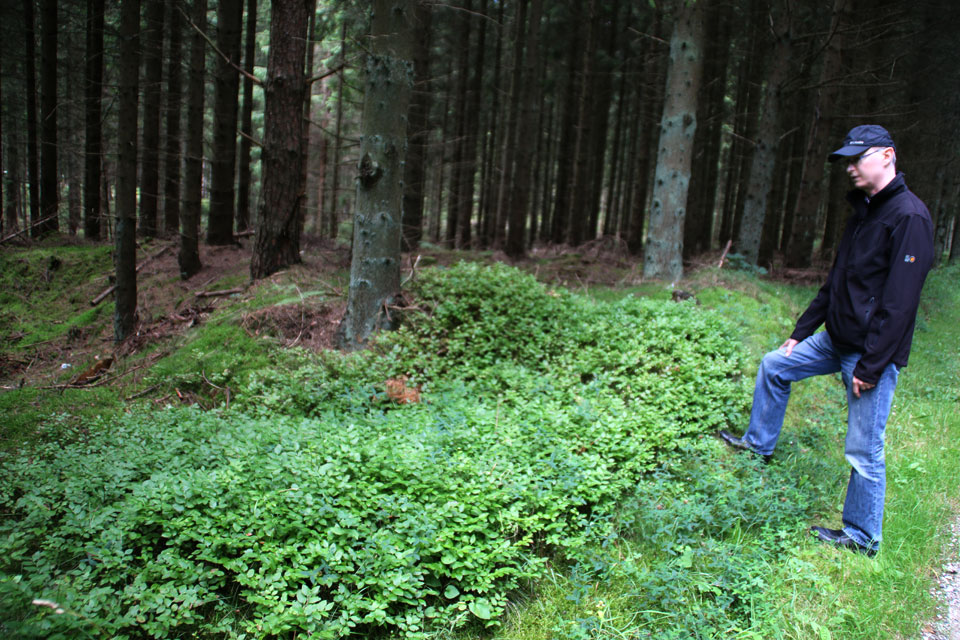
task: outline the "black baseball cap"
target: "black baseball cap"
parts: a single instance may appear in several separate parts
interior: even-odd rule
[[[843,146],[830,154],[827,159],[832,162],[842,158],[847,158],[859,155],[872,147],[891,147],[896,148],[892,138],[886,129],[878,125],[859,125],[850,130],[843,141]]]

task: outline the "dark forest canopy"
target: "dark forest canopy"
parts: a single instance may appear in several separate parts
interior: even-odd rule
[[[898,166],[935,217],[938,251],[957,259],[960,70],[952,47],[960,36],[960,5],[951,1],[837,0],[718,0],[635,2],[624,0],[453,0],[446,2],[410,2],[412,88],[404,153],[402,236],[407,251],[424,241],[465,249],[500,249],[515,258],[545,244],[577,246],[600,239],[644,259],[646,275],[676,280],[686,259],[727,245],[754,264],[802,267],[830,259],[846,214],[843,195],[850,185],[841,168],[825,163],[827,154],[853,125],[873,122],[889,128],[898,144]],[[115,239],[118,219],[135,219],[138,235],[181,235],[183,276],[197,272],[197,242],[230,243],[245,229],[258,230],[256,278],[298,259],[301,232],[349,241],[354,216],[373,3],[349,1],[140,0],[136,56],[124,55],[121,15],[129,0],[4,1],[0,50],[2,105],[2,238],[61,232],[96,240]],[[264,171],[264,146],[297,152]],[[264,204],[264,193],[287,197],[280,212]],[[131,64],[140,64],[136,89],[122,83]],[[136,177],[117,160],[123,151],[136,159]],[[124,189],[125,172],[136,181],[136,205]],[[276,48],[306,32],[308,47]],[[122,116],[137,111],[136,132]],[[299,110],[282,100],[302,100]]]

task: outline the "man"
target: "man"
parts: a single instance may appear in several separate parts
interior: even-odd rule
[[[933,261],[933,238],[931,218],[925,204],[906,187],[903,174],[896,171],[896,148],[890,134],[879,125],[854,126],[841,147],[828,156],[831,161],[842,160],[855,188],[847,196],[853,210],[825,284],[798,321],[792,334],[779,349],[765,355],[758,372],[749,427],[741,439],[721,430],[720,437],[732,447],[762,455],[767,461],[773,452],[782,427],[791,383],[812,376],[840,372],[847,391],[848,419],[844,456],[852,466],[843,511],[843,529],[811,528],[812,534],[824,542],[873,557],[880,546],[885,492],[884,432],[900,368],[907,364],[921,289]],[[826,331],[813,333],[823,323]]]

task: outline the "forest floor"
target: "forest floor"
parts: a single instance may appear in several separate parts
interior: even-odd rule
[[[202,248],[203,271],[187,281],[179,279],[175,245],[167,240],[144,242],[139,251],[138,331],[122,345],[113,344],[111,297],[94,306],[91,301],[108,287],[112,266],[109,245],[92,247],[61,240],[0,251],[0,366],[0,452],[14,452],[49,434],[51,416],[64,428],[80,428],[92,416],[174,404],[230,407],[231,386],[243,371],[281,365],[287,353],[332,349],[337,324],[344,312],[350,253],[345,245],[310,239],[304,242],[303,263],[253,284],[248,283],[249,239],[237,246]],[[926,291],[911,366],[902,378],[888,434],[889,475],[885,551],[873,562],[836,553],[806,541],[776,565],[762,568],[771,600],[783,605],[765,613],[778,637],[791,638],[957,638],[955,610],[943,605],[937,621],[937,598],[957,596],[949,581],[958,561],[950,523],[958,512],[957,467],[960,458],[956,351],[960,330],[955,321],[960,303],[952,277],[941,274]],[[719,253],[701,257],[678,287],[696,293],[712,291],[703,304],[722,311],[741,327],[744,350],[754,359],[780,342],[826,273],[823,265],[807,271],[780,270],[763,278],[748,270],[717,270]],[[559,566],[549,582],[521,593],[493,637],[513,640],[642,637],[646,632],[612,617],[617,602],[627,602],[633,585],[596,583],[585,591]],[[669,300],[672,287],[642,279],[642,267],[615,244],[598,242],[584,248],[537,250],[517,265],[542,281],[611,302],[630,295]],[[827,431],[836,446],[826,454],[835,469],[842,469],[842,407],[832,378],[823,378],[797,390],[788,417],[797,441],[778,465],[825,492],[819,510],[830,527],[842,504],[844,478],[818,478],[817,451],[801,447],[808,431]],[[449,251],[427,245],[417,254],[403,256],[404,278],[428,266],[465,260],[489,263],[507,261],[501,253]],[[487,632],[459,634],[457,638],[492,637]],[[736,637],[759,637],[746,630]],[[728,455],[718,443],[716,455]],[[943,591],[934,589],[943,575]]]

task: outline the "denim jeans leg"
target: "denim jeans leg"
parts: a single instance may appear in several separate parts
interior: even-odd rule
[[[884,445],[885,427],[892,403],[899,372],[897,366],[892,363],[886,367],[878,383],[874,388],[862,391],[859,399],[854,396],[852,390],[852,371],[860,355],[843,359],[843,378],[847,387],[848,413],[848,427],[845,446],[845,457],[852,466],[843,511],[843,531],[861,545],[876,548],[882,538],[882,523],[885,495],[885,462]]]
[[[834,373],[841,370],[841,359],[827,333],[823,331],[813,335],[796,345],[789,357],[780,349],[767,353],[762,360],[757,376],[749,426],[743,438],[758,454],[769,455],[773,453],[781,430],[790,393],[791,383],[813,376]]]

